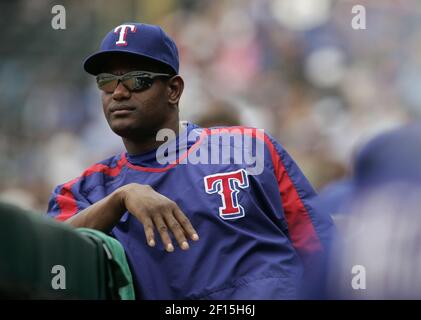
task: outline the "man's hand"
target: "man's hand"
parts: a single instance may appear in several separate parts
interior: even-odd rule
[[[65,222],[75,227],[83,227],[95,229],[105,232],[110,232],[120,220],[123,214],[127,211],[137,218],[143,225],[148,245],[152,247],[155,246],[155,228],[159,233],[165,248],[169,252],[175,251],[168,231],[172,232],[181,249],[186,250],[189,248],[187,237],[195,241],[199,240],[199,236],[192,226],[189,220],[180,209],[175,202],[156,192],[151,186],[132,183],[119,188],[101,200],[76,214]]]
[[[133,183],[121,187],[119,191],[122,206],[138,219],[143,225],[148,245],[152,247],[155,246],[155,228],[159,233],[166,250],[171,253],[174,249],[168,230],[172,232],[181,249],[187,250],[189,247],[186,236],[195,241],[199,239],[198,235],[188,219],[175,202],[160,194],[148,185],[144,185]]]

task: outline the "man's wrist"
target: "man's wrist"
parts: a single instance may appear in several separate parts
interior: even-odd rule
[[[117,208],[117,212],[118,212],[120,216],[126,211],[125,203],[126,191],[126,186],[123,186],[114,191],[111,195],[111,200],[113,204],[113,208],[114,206]]]

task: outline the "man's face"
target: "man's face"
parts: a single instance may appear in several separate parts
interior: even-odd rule
[[[155,136],[157,131],[163,127],[168,119],[169,115],[174,111],[174,106],[169,103],[169,92],[168,81],[165,79],[154,79],[153,83],[151,87],[141,91],[130,91],[120,81],[114,92],[110,93],[102,91],[102,100],[104,113],[110,127],[118,135],[130,139],[136,139],[136,137]],[[134,71],[141,71],[162,72],[156,65],[125,57],[122,59],[111,61],[104,70],[104,72],[116,75],[122,75]]]

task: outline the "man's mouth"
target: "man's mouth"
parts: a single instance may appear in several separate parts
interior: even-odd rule
[[[121,115],[125,114],[130,113],[136,109],[137,108],[125,105],[116,105],[118,106],[114,106],[109,109],[111,114],[116,115]]]

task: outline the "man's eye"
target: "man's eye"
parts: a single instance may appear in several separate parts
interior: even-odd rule
[[[137,77],[136,80],[136,88],[141,89],[150,87],[152,84],[152,79],[144,77]]]
[[[98,84],[104,85],[109,83],[115,80],[114,78],[104,78],[102,79],[98,79]]]

